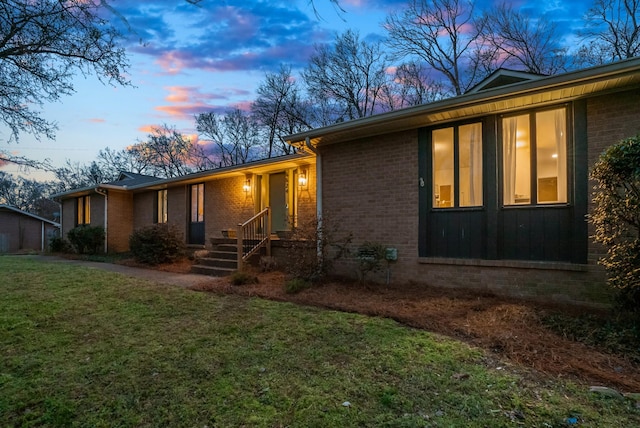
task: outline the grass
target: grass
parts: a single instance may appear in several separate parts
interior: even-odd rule
[[[0,426],[154,427],[158,426],[219,427],[356,427],[458,427],[565,426],[572,417],[582,426],[640,426],[640,412],[630,400],[613,399],[590,394],[585,386],[540,377],[523,369],[504,364],[467,345],[387,320],[237,296],[221,296],[158,285],[95,269],[66,264],[44,263],[24,257],[0,257]]]

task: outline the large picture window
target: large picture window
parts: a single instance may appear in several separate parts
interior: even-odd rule
[[[433,130],[432,134],[433,208],[474,207],[483,205],[482,182],[482,123],[477,123],[463,125]]]
[[[566,108],[540,111],[502,118],[503,175],[503,205],[521,205],[563,203],[567,203],[567,129]]]
[[[77,198],[77,206],[76,210],[77,214],[76,223],[78,225],[89,225],[91,220],[90,197],[89,195]]]

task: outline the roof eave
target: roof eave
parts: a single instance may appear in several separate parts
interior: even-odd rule
[[[434,114],[439,112],[450,111],[463,107],[468,107],[508,99],[570,87],[584,85],[628,75],[638,75],[640,71],[640,58],[633,58],[627,60],[605,65],[525,82],[521,82],[479,92],[465,94],[455,97],[430,103],[336,124],[300,133],[289,135],[284,138],[288,144],[295,145],[303,143],[307,138],[316,146],[329,136],[335,136],[334,143],[353,139],[352,135],[360,130],[364,136],[370,135],[365,130],[382,126],[387,124],[408,122],[413,118],[427,114]],[[402,130],[402,126],[398,125],[395,131]],[[340,134],[344,134],[346,138],[340,139]],[[406,130],[414,126],[407,125]],[[568,96],[564,101],[569,101]]]

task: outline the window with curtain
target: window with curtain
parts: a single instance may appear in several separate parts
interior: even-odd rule
[[[91,220],[90,211],[91,211],[90,206],[90,197],[91,196],[88,195],[77,198],[77,206],[76,213],[77,211],[76,225],[89,225]]]
[[[473,123],[464,125],[432,130],[432,162],[433,208],[474,207],[483,205],[482,182],[482,123]]]
[[[566,108],[532,112],[525,114],[502,118],[503,169],[503,205],[521,205],[563,203],[567,202],[567,165]]]
[[[191,186],[191,223],[204,222],[204,184],[200,183]]]
[[[157,223],[167,223],[168,219],[167,210],[168,206],[167,199],[167,191],[168,190],[164,189],[157,192]]]

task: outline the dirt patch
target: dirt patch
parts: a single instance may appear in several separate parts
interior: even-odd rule
[[[285,275],[278,272],[258,273],[259,283],[232,287],[228,281],[214,280],[200,284],[195,290],[226,294],[230,293],[290,302],[394,319],[406,325],[457,338],[501,356],[512,362],[526,366],[555,377],[576,379],[589,385],[609,386],[624,392],[640,392],[640,367],[627,359],[563,337],[551,331],[542,324],[541,319],[544,314],[553,311],[567,312],[568,308],[560,308],[529,302],[512,300],[463,290],[441,289],[416,285],[364,285],[347,282],[332,282],[310,288],[296,294],[287,294],[284,290]]]

